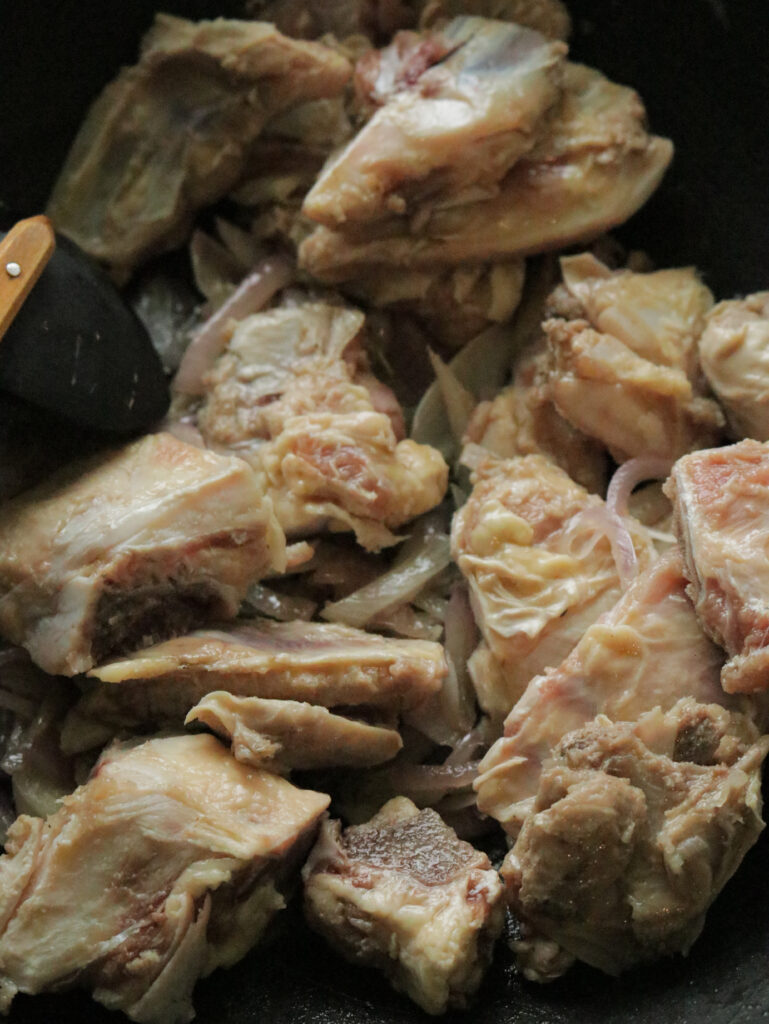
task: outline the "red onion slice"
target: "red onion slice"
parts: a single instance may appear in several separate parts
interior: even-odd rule
[[[638,561],[632,539],[622,516],[602,505],[594,505],[582,510],[578,515],[582,522],[592,525],[608,538],[622,588],[626,590],[638,573]]]
[[[629,500],[630,496],[637,485],[645,480],[665,479],[669,474],[673,464],[672,460],[656,456],[641,456],[629,460],[619,467],[612,477],[607,492],[606,504],[609,511],[621,516],[628,514]]]
[[[238,320],[261,310],[273,296],[293,280],[294,268],[290,260],[282,256],[266,258],[243,280],[232,295],[202,326],[195,335],[183,356],[173,383],[174,390],[181,394],[197,395],[202,392],[202,378],[226,345],[226,328],[230,320]]]

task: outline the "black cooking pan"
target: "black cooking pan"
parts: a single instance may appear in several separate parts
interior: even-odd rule
[[[620,232],[626,243],[647,249],[659,264],[696,264],[718,297],[769,287],[769,0],[571,0],[575,26],[572,54],[642,92],[654,131],[674,138],[677,150],[674,164],[657,196]],[[675,957],[613,979],[581,966],[547,988],[524,982],[515,973],[503,944],[471,1012],[444,1017],[447,1024],[463,1020],[481,1024],[749,1024],[769,1018],[769,836],[763,837],[711,910],[704,933],[687,958]],[[159,0],[0,0],[0,228],[40,209],[89,101],[120,65],[134,60],[137,42]],[[302,926],[299,914],[291,910],[282,917],[277,935],[230,971],[220,971],[197,987],[195,998],[200,1024],[319,1024],[324,1021],[351,1024],[418,1024],[429,1019],[374,973],[346,966]],[[117,1019],[80,994],[17,999],[10,1017],[11,1024],[96,1024]],[[193,17],[236,12],[237,5],[174,0],[163,8]]]

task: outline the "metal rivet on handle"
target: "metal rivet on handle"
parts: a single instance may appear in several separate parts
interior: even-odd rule
[[[18,278],[21,274],[21,266],[16,262],[8,262],[5,268],[8,275],[12,278]]]

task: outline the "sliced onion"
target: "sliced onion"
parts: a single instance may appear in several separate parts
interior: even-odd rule
[[[299,620],[308,621],[312,618],[318,605],[310,599],[297,596],[281,594],[261,584],[254,584],[248,590],[244,604],[246,609],[281,622],[287,622]]]
[[[206,448],[206,443],[201,433],[195,424],[185,419],[179,419],[177,420],[168,420],[163,422],[160,429],[172,435],[182,442],[189,444],[202,449]]]
[[[338,601],[327,604],[321,612],[321,617],[329,621],[340,622],[359,627],[364,626],[380,613],[411,601],[432,579],[450,564],[450,544],[448,535],[440,532],[433,532],[434,524],[429,516],[416,526],[412,535],[404,545],[396,562],[390,569],[367,585]]]
[[[182,359],[173,385],[176,392],[193,395],[201,394],[203,376],[212,365],[225,346],[227,339],[227,328],[231,320],[236,321],[261,310],[274,295],[293,280],[294,268],[290,260],[283,256],[268,257],[252,271],[240,284],[232,295],[202,326],[194,336]]]
[[[481,747],[487,746],[483,730],[479,727],[475,727],[463,736],[443,763],[447,766],[454,767],[468,763]]]
[[[451,792],[470,786],[478,774],[479,761],[475,761],[459,766],[435,765],[399,765],[389,770],[390,781],[400,794],[408,796],[415,793],[420,799],[428,798],[436,800]]]
[[[578,516],[581,521],[593,526],[609,540],[622,589],[626,589],[638,574],[638,560],[633,542],[623,517],[612,511],[605,505],[594,505],[582,510]]]
[[[612,477],[608,488],[606,502],[607,508],[612,512],[620,516],[628,514],[629,498],[636,486],[640,483],[648,480],[665,479],[669,474],[673,464],[672,460],[654,456],[641,456],[629,460],[618,468]]]

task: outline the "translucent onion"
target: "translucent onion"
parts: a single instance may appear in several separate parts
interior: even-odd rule
[[[478,774],[479,761],[474,761],[458,766],[436,765],[398,765],[389,770],[390,781],[399,794],[411,797],[418,803],[424,803],[426,798],[434,802],[451,792],[470,786]]]
[[[431,521],[423,521],[404,545],[393,567],[371,582],[341,600],[327,604],[321,612],[321,617],[329,621],[344,623],[362,628],[380,613],[411,601],[430,581],[450,564],[450,542],[447,534],[432,532],[434,527]]]
[[[607,508],[613,513],[620,516],[627,515],[629,498],[636,486],[640,483],[648,480],[665,479],[669,474],[673,464],[672,460],[654,456],[641,456],[629,460],[619,467],[612,477],[608,488],[606,502]]]
[[[182,359],[173,384],[175,391],[182,394],[197,395],[202,393],[204,375],[225,347],[228,337],[229,324],[261,310],[277,292],[284,288],[294,279],[294,269],[292,264],[285,256],[268,257],[246,277],[227,300],[202,326],[194,336]]]
[[[304,597],[282,594],[275,591],[261,584],[254,584],[248,590],[244,604],[247,611],[252,611],[278,621],[287,622],[299,620],[308,621],[312,618],[317,608],[316,602]]]
[[[622,589],[626,589],[638,574],[638,561],[634,545],[626,523],[623,517],[612,511],[605,505],[595,505],[582,510],[578,515],[581,522],[594,526],[596,530],[606,536],[609,542]]]

